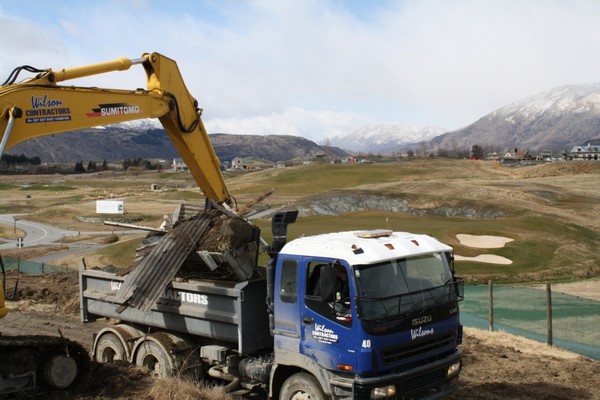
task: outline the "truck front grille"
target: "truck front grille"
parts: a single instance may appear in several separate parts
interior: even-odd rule
[[[408,360],[419,356],[423,356],[432,353],[436,353],[445,348],[452,349],[455,342],[455,335],[451,333],[444,335],[430,338],[418,341],[415,340],[403,345],[390,347],[382,350],[382,357],[384,365],[391,365],[404,360]]]
[[[441,370],[433,371],[431,373],[424,375],[414,377],[407,380],[403,382],[402,389],[403,392],[411,392],[419,390],[423,388],[429,388],[434,387],[443,383],[445,379],[447,374],[446,369]]]

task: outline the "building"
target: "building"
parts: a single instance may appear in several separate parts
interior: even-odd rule
[[[243,158],[239,157],[237,157],[233,159],[231,163],[231,168],[234,169],[244,169],[244,162]]]
[[[543,151],[537,155],[536,160],[539,161],[549,162],[555,160],[555,158],[551,151],[549,150],[545,150]]]
[[[242,158],[241,157],[237,157],[232,160],[231,165],[231,169],[248,170],[248,171],[261,169],[259,168],[261,167],[254,162],[250,161],[246,161]]]
[[[600,145],[593,145],[588,143],[587,145],[575,146],[571,149],[569,153],[569,157],[573,160],[577,161],[577,160],[581,161],[585,160],[596,161],[600,160]]]
[[[189,170],[182,158],[174,158],[172,164],[172,170],[176,171],[177,172],[186,172]]]
[[[505,150],[501,153],[500,162],[505,165],[510,164],[516,164],[525,163],[534,159],[529,153],[528,151],[519,151],[516,147],[513,151],[509,150]]]
[[[491,161],[499,161],[500,159],[500,157],[497,152],[490,152],[492,153],[488,153],[485,159]]]

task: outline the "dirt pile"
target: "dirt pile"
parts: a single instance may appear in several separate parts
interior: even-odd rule
[[[21,301],[28,300],[40,303],[55,305],[58,310],[68,313],[78,313],[79,309],[79,293],[78,278],[76,273],[56,273],[40,275],[34,275],[24,274],[17,271],[8,271],[6,275],[6,299],[10,301]]]
[[[594,162],[562,162],[558,163],[546,163],[527,168],[516,168],[514,171],[515,176],[525,179],[567,175],[590,174],[600,174],[600,163]]]
[[[459,391],[450,399],[532,399],[600,399],[600,362],[523,338],[499,332],[493,333],[476,329],[466,328],[463,348],[464,356],[464,364]]]

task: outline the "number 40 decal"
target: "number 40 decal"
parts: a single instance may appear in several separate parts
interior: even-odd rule
[[[371,348],[371,343],[370,339],[366,339],[362,341],[362,348]]]

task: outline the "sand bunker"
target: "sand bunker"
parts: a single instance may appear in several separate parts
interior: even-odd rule
[[[514,240],[506,237],[485,235],[479,235],[457,234],[456,236],[460,243],[468,247],[492,249],[490,248],[502,248],[505,244]],[[504,257],[490,254],[481,254],[475,257],[468,257],[457,255],[455,255],[455,260],[460,261],[469,261],[486,263],[508,265],[512,264],[512,260],[508,259]]]
[[[455,255],[455,260],[460,261],[469,261],[487,263],[508,265],[513,264],[511,260],[504,257],[495,255],[487,254],[482,254],[475,257],[464,257],[466,256]]]
[[[514,240],[510,238],[498,236],[480,235],[457,234],[456,236],[460,243],[464,245],[469,247],[482,248],[502,248],[505,244]]]

